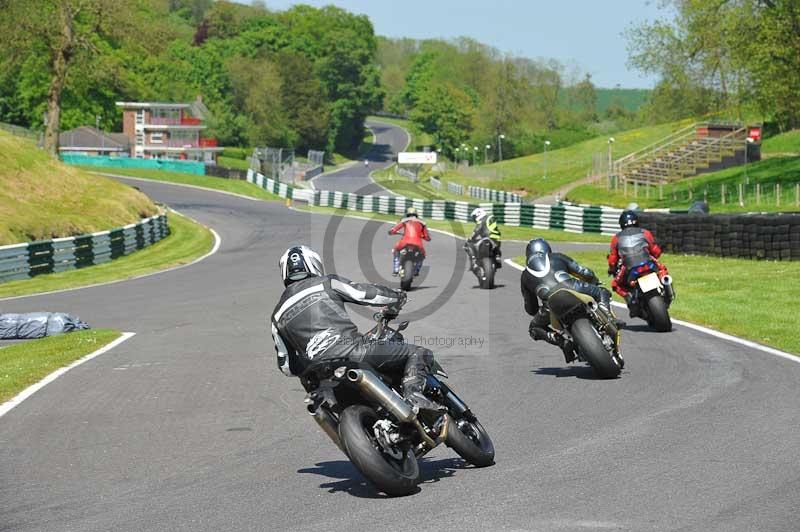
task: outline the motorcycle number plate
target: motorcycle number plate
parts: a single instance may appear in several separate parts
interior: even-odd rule
[[[657,289],[661,287],[661,283],[656,273],[650,273],[638,279],[639,286],[644,293]]]

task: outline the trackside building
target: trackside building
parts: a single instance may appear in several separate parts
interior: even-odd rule
[[[223,148],[219,147],[216,139],[203,137],[202,133],[207,127],[203,122],[207,111],[199,100],[194,103],[130,102],[116,102],[117,107],[123,110],[123,133],[129,140],[131,157],[143,159],[165,159],[195,161],[213,165],[217,163],[217,157]]]

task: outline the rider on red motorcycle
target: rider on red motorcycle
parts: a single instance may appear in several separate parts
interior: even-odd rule
[[[626,210],[621,213],[619,221],[621,230],[612,238],[608,258],[608,273],[614,277],[611,284],[613,290],[627,301],[629,297],[626,280],[628,269],[645,261],[652,259],[658,266],[659,270],[658,274],[660,278],[668,274],[666,267],[657,260],[663,254],[650,231],[639,227],[638,217],[634,211]]]
[[[423,240],[430,241],[431,239],[426,224],[418,216],[417,209],[413,207],[409,207],[406,211],[405,217],[398,222],[389,232],[390,236],[399,233],[402,229],[403,233],[401,240],[397,242],[393,249],[393,269],[392,274],[397,277],[400,267],[400,260],[399,251],[403,249],[406,245],[416,246],[425,257],[425,252]],[[415,272],[415,276],[419,274],[420,262]]]

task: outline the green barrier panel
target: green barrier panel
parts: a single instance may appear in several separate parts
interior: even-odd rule
[[[97,166],[111,168],[146,169],[152,169],[200,175],[205,175],[205,163],[194,161],[185,161],[162,159],[142,159],[126,157],[92,156],[72,154],[61,154],[61,160],[67,164],[74,165]]]

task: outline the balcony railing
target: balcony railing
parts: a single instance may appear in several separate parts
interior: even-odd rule
[[[176,118],[160,117],[150,117],[149,123],[153,125],[180,125],[181,121],[180,118],[174,117]]]
[[[214,148],[218,147],[218,143],[217,139],[211,139],[202,138],[198,139],[168,139],[161,143],[151,143],[147,145],[147,149],[170,148]]]

